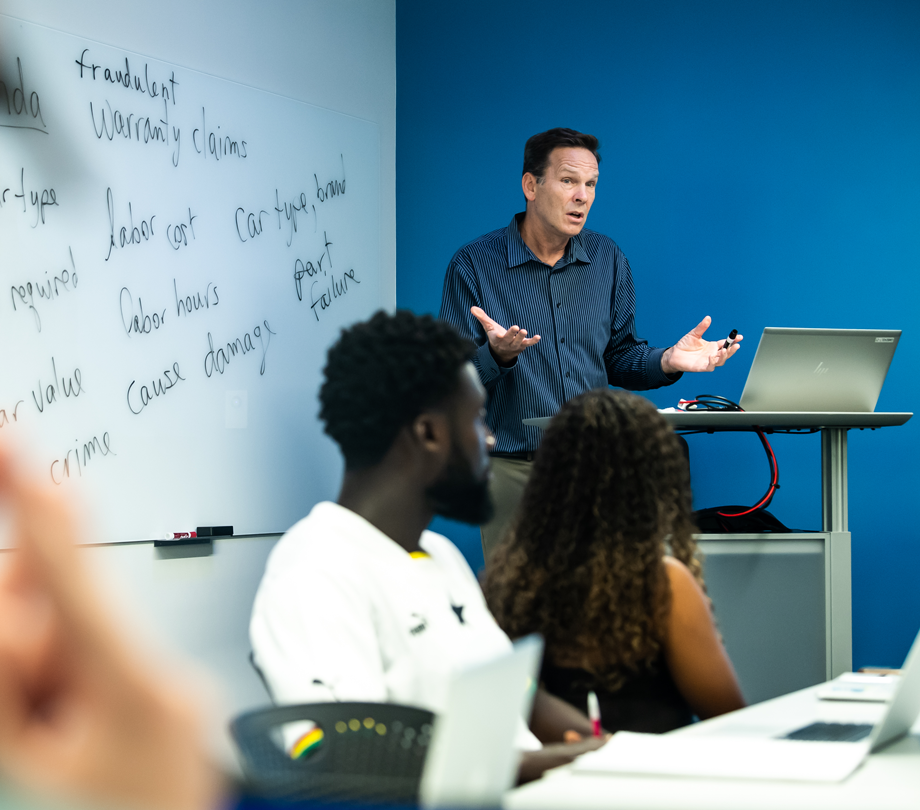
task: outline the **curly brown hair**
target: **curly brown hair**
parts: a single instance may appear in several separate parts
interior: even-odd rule
[[[547,658],[558,665],[583,667],[599,677],[611,691],[619,688],[628,674],[654,667],[662,648],[671,595],[663,558],[668,553],[686,565],[702,587],[702,571],[693,532],[688,464],[675,434],[650,402],[632,394],[597,389],[566,402],[547,429],[514,523],[488,562],[485,590],[489,606],[499,624],[513,639],[537,631],[545,637]]]

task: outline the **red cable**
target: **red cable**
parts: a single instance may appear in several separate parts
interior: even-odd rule
[[[778,487],[778,467],[775,456],[771,446],[762,430],[756,428],[756,431],[768,453],[768,458],[771,468],[771,482],[766,494],[755,506],[747,510],[734,514],[719,512],[717,514],[723,517],[737,517],[747,515],[759,510],[769,505],[775,492]]]
[[[771,502],[775,492],[779,488],[778,479],[778,466],[774,452],[762,429],[754,427],[767,453],[771,471],[771,482],[766,493],[755,506],[742,512],[733,514],[719,512],[715,513],[723,517],[737,517],[747,515],[766,507]],[[711,407],[710,403],[704,399],[702,394],[697,399],[680,401],[679,406],[682,410],[689,411],[702,410],[690,406],[702,404],[704,410],[720,410],[724,409]],[[744,411],[733,403],[728,403],[735,406],[731,408],[725,410],[733,410]]]

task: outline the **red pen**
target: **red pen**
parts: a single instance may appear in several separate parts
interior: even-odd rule
[[[592,724],[593,737],[601,737],[601,718],[599,704],[597,694],[592,690],[588,692],[587,700],[588,716]]]

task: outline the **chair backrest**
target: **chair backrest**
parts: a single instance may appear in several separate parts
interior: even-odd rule
[[[231,732],[240,751],[249,789],[257,794],[276,799],[415,803],[432,732],[433,714],[427,710],[394,704],[340,702],[271,707],[246,713],[231,722]]]

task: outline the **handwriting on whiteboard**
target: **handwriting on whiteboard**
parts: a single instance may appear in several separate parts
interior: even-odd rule
[[[163,502],[213,487],[200,501],[220,504],[229,513],[248,499],[225,497],[245,474],[228,464],[213,465],[204,476],[175,466],[170,447],[197,459],[234,453],[275,470],[278,438],[322,436],[298,414],[292,431],[290,402],[311,402],[327,348],[343,326],[380,308],[379,259],[379,137],[377,125],[0,15],[0,321],[0,430],[35,440],[35,457],[55,484],[118,497],[109,510],[122,516],[145,511],[152,492]],[[225,435],[227,391],[249,391],[244,432]]]

